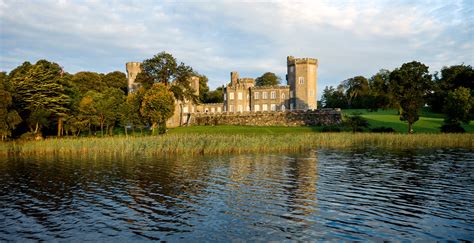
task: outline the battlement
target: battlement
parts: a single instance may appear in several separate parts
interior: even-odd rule
[[[274,85],[269,85],[267,86],[256,86],[251,89],[254,90],[263,90],[274,89],[272,90],[279,89],[288,89],[291,87],[287,85],[279,86],[281,85],[272,86]]]
[[[292,65],[301,64],[313,64],[318,65],[318,59],[312,58],[295,58],[292,56],[288,56],[287,59],[287,64],[288,66]]]
[[[138,66],[138,69],[141,65],[141,62],[128,62],[127,61],[126,66],[127,69],[132,68],[137,68]]]

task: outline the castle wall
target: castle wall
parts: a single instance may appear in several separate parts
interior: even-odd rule
[[[135,80],[139,72],[140,74],[141,70],[141,63],[139,62],[127,62],[126,64],[126,68],[128,84],[128,93],[130,93],[134,91],[138,88],[137,83],[136,85]]]
[[[251,99],[251,111],[282,111],[289,110],[289,97],[290,91],[289,86],[257,86],[252,88],[250,93]]]
[[[294,111],[276,112],[253,112],[231,113],[217,113],[213,114],[205,113],[200,113],[192,114],[190,121],[190,125],[238,125],[261,126],[305,126],[328,125],[340,124],[342,121],[342,115],[340,109],[325,109],[321,110]]]

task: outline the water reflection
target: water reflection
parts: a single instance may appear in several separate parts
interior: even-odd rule
[[[474,230],[474,152],[462,150],[412,150],[398,151],[353,149],[344,151],[322,150],[300,154],[272,155],[248,155],[190,158],[122,157],[107,156],[20,158],[0,159],[0,240],[70,240],[75,239],[99,241],[115,239],[130,240],[204,240],[215,241],[238,240],[309,240],[320,239],[375,240],[389,239],[402,240],[473,240]]]

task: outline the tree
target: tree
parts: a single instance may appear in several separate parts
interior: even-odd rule
[[[346,95],[348,102],[349,108],[363,108],[363,103],[364,103],[363,99],[368,95],[369,88],[368,84],[368,80],[365,77],[361,76],[357,76],[343,81],[343,85],[346,90]]]
[[[449,126],[454,127],[460,127],[461,123],[469,124],[469,123],[473,117],[474,109],[474,97],[471,96],[471,90],[468,88],[460,87],[452,91],[448,92],[445,104],[443,110],[446,115],[444,123]]]
[[[208,103],[207,101],[209,93],[208,80],[208,78],[204,75],[195,74],[199,77],[199,99],[201,103]]]
[[[15,101],[22,112],[21,113],[28,119],[24,119],[29,123],[30,130],[35,132],[36,136],[41,136],[41,131],[42,127],[47,125],[50,116],[55,117],[58,121],[58,131],[62,130],[62,118],[67,114],[67,105],[69,98],[66,94],[60,80],[62,75],[62,69],[58,64],[49,62],[45,60],[39,60],[36,64],[29,66],[20,73],[15,72],[12,76],[11,80],[14,91],[15,89],[14,97]]]
[[[115,88],[119,89],[123,91],[123,93],[127,93],[128,89],[128,84],[127,79],[125,73],[119,71],[116,71],[108,73],[102,77],[103,81],[107,86],[108,87]]]
[[[408,122],[408,133],[413,133],[413,125],[419,118],[419,111],[425,102],[425,96],[430,92],[432,85],[431,76],[428,72],[428,66],[416,61],[411,61],[413,62],[403,64],[400,68],[395,69],[390,75],[390,90],[399,104],[401,109],[400,120]]]
[[[281,80],[282,79],[275,74],[271,72],[266,72],[261,76],[257,78],[256,77],[255,84],[257,86],[275,86],[280,84]]]
[[[224,101],[223,98],[224,93],[223,88],[224,87],[219,87],[215,89],[217,90],[211,91],[208,94],[208,95],[207,99],[205,103],[222,103]]]
[[[79,72],[75,74],[74,74],[72,78],[72,81],[79,90],[81,93],[83,95],[89,91],[92,90],[99,92],[103,91],[107,86],[107,85],[104,81],[103,83],[102,76],[104,76],[94,72]]]
[[[344,90],[342,85],[341,85],[336,89],[332,86],[326,86],[323,92],[322,99],[323,106],[326,108],[347,108],[347,100],[344,94]]]
[[[437,112],[442,112],[445,101],[449,92],[461,87],[470,88],[468,89],[474,90],[474,69],[469,65],[455,65],[448,67],[443,67],[440,73],[442,77],[438,77],[438,73],[435,74],[435,83],[433,89],[434,92],[430,95],[429,103],[432,109]]]
[[[191,67],[188,66],[181,62],[178,66],[176,59],[172,55],[165,52],[161,52],[150,59],[144,60],[141,66],[143,75],[139,78],[146,82],[153,80],[153,83],[161,83],[171,91],[178,102],[180,106],[180,124],[181,126],[183,111],[183,104],[189,101],[196,104],[198,101],[198,97],[195,92],[191,87],[190,81],[192,76],[194,73]]]
[[[166,122],[173,114],[175,108],[174,99],[174,95],[165,85],[161,83],[155,84],[146,92],[141,105],[140,111],[142,116],[146,118],[152,125],[152,134],[155,135],[156,128],[159,126],[159,133],[162,134],[166,132]]]
[[[12,97],[9,91],[8,77],[5,72],[0,72],[0,136],[2,141],[12,135],[12,132],[16,127],[22,120],[17,111],[13,108]]]
[[[381,69],[378,73],[372,76],[369,80],[369,94],[366,100],[365,107],[375,111],[380,108],[386,108],[393,107],[393,98],[391,94],[389,89],[389,85],[390,71],[385,69]]]

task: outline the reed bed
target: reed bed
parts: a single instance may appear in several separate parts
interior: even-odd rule
[[[301,133],[297,134],[260,134],[256,135],[248,134],[223,135],[219,134],[169,134],[162,136],[131,137],[81,138],[54,138],[37,141],[17,141],[0,143],[0,156],[19,155],[48,155],[61,154],[65,155],[84,154],[119,154],[128,155],[132,154],[155,155],[202,155],[252,153],[291,152],[302,151],[317,148],[341,148],[364,147],[399,148],[465,148],[470,149],[474,148],[474,134],[414,134],[410,135],[404,134],[346,133]]]

